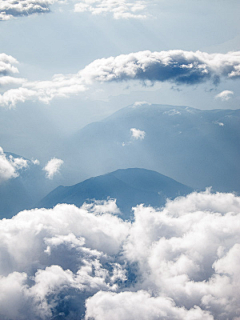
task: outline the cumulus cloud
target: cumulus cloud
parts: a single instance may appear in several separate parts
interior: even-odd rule
[[[146,319],[151,320],[164,320],[168,319],[170,320],[174,319],[179,320],[203,320],[201,319],[210,320],[214,320],[213,316],[211,316],[209,312],[201,310],[200,308],[196,307],[187,310],[183,307],[177,307],[171,299],[164,297],[152,297],[147,291],[113,293],[100,291],[92,297],[87,300],[86,305],[87,310],[86,319],[105,320],[115,319],[122,320],[126,319],[131,320],[139,319],[140,320]]]
[[[229,90],[225,90],[215,96],[216,99],[221,99],[223,101],[227,101],[231,98],[234,93],[234,92]]]
[[[0,220],[0,317],[4,319],[44,319],[48,318],[83,319],[107,320],[118,319],[148,319],[152,320],[163,319],[178,319],[185,320],[202,319],[213,320],[237,319],[240,315],[239,299],[240,291],[239,266],[240,260],[240,198],[233,194],[212,194],[208,191],[201,193],[195,193],[167,202],[164,208],[158,210],[140,205],[134,209],[134,219],[131,224],[108,212],[117,208],[114,199],[107,202],[97,203],[97,207],[85,205],[80,208],[71,205],[61,204],[52,209],[37,209],[30,211],[23,211],[11,219]]]
[[[102,14],[111,13],[115,19],[127,19],[131,18],[138,19],[144,19],[148,16],[143,12],[147,5],[147,1],[131,0],[114,0],[116,1],[110,0],[83,0],[75,5],[74,10],[76,12],[84,12],[88,11],[94,15],[98,15]]]
[[[24,82],[20,88],[9,90],[0,95],[0,105],[5,106],[14,106],[18,101],[33,100],[37,99],[48,104],[54,97],[66,97],[73,94],[77,94],[88,89],[93,83],[115,82],[119,82],[136,80],[143,84],[150,81],[151,83],[168,81],[180,85],[193,85],[202,83],[210,80],[217,84],[222,78],[233,79],[239,79],[240,75],[240,52],[230,52],[226,54],[210,54],[198,51],[196,52],[176,50],[156,52],[145,51],[96,60],[91,63],[77,73],[68,75],[56,74],[51,80],[47,81]]]
[[[49,6],[59,0],[5,0],[0,2],[0,21],[3,20],[7,20],[20,16],[27,16],[36,13],[45,13],[50,11]]]
[[[145,133],[146,135],[145,131],[141,131],[141,130],[135,128],[131,128],[130,131],[133,139],[138,140],[143,140],[145,137]]]
[[[28,161],[22,158],[14,158],[11,154],[8,158],[6,155],[3,151],[3,150],[0,146],[0,183],[1,183],[12,178],[15,178],[19,176],[19,170],[23,169],[28,167]]]
[[[43,170],[46,171],[46,175],[48,179],[53,179],[54,175],[55,175],[60,172],[60,168],[64,162],[63,161],[63,160],[55,158],[51,158],[53,159],[49,160],[45,167],[44,166]]]
[[[110,291],[117,291],[118,283],[126,279],[124,265],[118,264],[116,256],[120,251],[122,244],[128,233],[129,224],[106,212],[106,203],[102,203],[102,211],[99,205],[97,210],[80,209],[70,205],[59,205],[52,210],[39,209],[32,211],[25,211],[9,220],[0,220],[0,275],[0,285],[1,289],[0,298],[0,318],[5,319],[44,319],[62,315],[64,319],[80,319],[84,310],[85,298],[101,290]]]

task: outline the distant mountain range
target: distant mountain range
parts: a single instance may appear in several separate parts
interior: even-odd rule
[[[41,166],[35,165],[29,160],[29,167],[19,171],[19,177],[11,179],[0,184],[0,218],[10,217],[22,210],[32,208],[38,204],[48,207],[60,202],[74,203],[79,206],[87,199],[105,199],[109,196],[116,198],[121,209],[126,212],[133,206],[140,203],[150,204],[154,206],[162,205],[166,197],[174,197],[179,193],[184,195],[185,191],[171,181],[169,189],[162,175],[149,171],[133,171],[141,169],[129,169],[127,168],[142,168],[159,172],[194,189],[202,189],[212,186],[214,191],[233,192],[240,193],[240,110],[200,110],[192,108],[161,105],[153,105],[144,104],[136,106],[130,106],[122,109],[102,121],[90,124],[73,135],[67,141],[59,139],[59,143],[53,155],[64,160],[64,165],[60,174],[51,181],[46,178]],[[42,198],[61,183],[72,187],[59,187],[51,193],[39,203]],[[22,157],[7,152],[7,156]],[[142,135],[134,134],[132,129],[136,129],[134,133],[142,131]],[[152,190],[154,182],[157,188]],[[126,171],[117,169],[128,169]],[[140,176],[136,177],[137,172]]]
[[[165,204],[167,198],[173,199],[178,196],[182,196],[191,193],[193,189],[182,184],[159,173],[145,169],[131,168],[130,169],[120,170],[100,176],[89,179],[75,185],[66,187],[60,186],[48,194],[38,205],[38,207],[50,208],[59,203],[75,204],[76,206],[80,206],[85,202],[92,202],[92,200],[107,200],[108,197],[117,199],[117,204],[123,214],[123,218],[128,219],[131,211],[131,208],[139,204],[150,205],[155,207],[159,207]]]
[[[144,104],[137,106],[130,106],[122,109],[102,121],[90,124],[69,138],[61,155],[65,162],[65,168],[68,168],[66,184],[72,184],[82,180],[116,170],[137,167],[156,171],[179,181],[194,188],[203,188],[212,186],[214,191],[240,192],[240,110],[201,110],[192,108],[161,105],[150,105]],[[146,132],[143,140],[132,137],[132,128]]]

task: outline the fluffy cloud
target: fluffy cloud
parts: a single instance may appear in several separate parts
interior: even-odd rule
[[[158,81],[172,81],[179,84],[194,84],[203,82],[211,78],[215,82],[219,81],[220,77],[235,78],[240,76],[240,52],[230,52],[226,54],[210,54],[198,51],[196,52],[177,50],[171,50],[169,51],[153,52],[145,51],[104,59],[97,60],[90,64],[83,70],[79,72],[82,77],[90,81],[121,81],[135,79],[145,81],[149,80],[153,82]]]
[[[60,205],[51,210],[42,209],[22,212],[10,220],[0,220],[0,285],[1,289],[0,296],[0,319],[44,319],[62,315],[66,319],[80,319],[84,310],[85,298],[101,290],[110,291],[116,291],[120,281],[126,281],[124,266],[117,263],[116,256],[119,252],[123,242],[127,236],[129,228],[129,224],[108,213],[106,206],[114,208],[114,200],[108,203],[102,203],[102,209],[98,203],[98,209],[88,210],[84,208],[80,209],[69,205]]]
[[[153,83],[157,81],[162,82],[167,81],[179,84],[192,85],[202,83],[210,80],[217,84],[222,78],[233,79],[239,79],[240,75],[240,52],[230,52],[226,54],[210,54],[198,51],[196,52],[177,50],[172,50],[168,51],[154,52],[145,51],[96,60],[75,74],[66,75],[58,74],[53,76],[52,80],[47,81],[23,82],[22,86],[16,89],[9,90],[0,95],[0,105],[5,106],[14,106],[18,101],[33,100],[38,99],[46,103],[50,102],[55,97],[66,97],[73,94],[77,94],[88,89],[88,87],[95,83],[114,82],[137,80],[144,84],[147,80]]]
[[[131,145],[131,144],[135,142],[133,141],[139,140],[143,140],[145,138],[146,132],[135,128],[131,128],[130,130],[131,136],[130,140],[126,142],[122,142],[122,145],[123,147]],[[135,105],[132,106],[135,108]]]
[[[216,99],[221,99],[223,101],[227,101],[231,98],[234,93],[234,92],[229,90],[225,90],[215,96]]]
[[[169,201],[163,210],[157,214],[155,210],[141,206],[135,209],[135,222],[132,228],[128,241],[125,245],[125,254],[132,263],[137,263],[139,267],[139,279],[142,289],[173,299],[177,306],[184,306],[189,309],[198,306],[203,310],[207,310],[215,319],[232,319],[240,315],[240,310],[236,297],[240,295],[239,286],[239,277],[233,265],[239,254],[230,262],[229,257],[233,256],[233,252],[238,251],[240,238],[236,236],[239,229],[240,213],[239,209],[240,199],[231,194],[222,194],[218,193],[214,195],[208,191],[204,193],[194,193],[186,197],[179,198],[174,201]],[[228,266],[225,261],[229,262]]]
[[[14,65],[18,63],[18,61],[14,58],[12,56],[1,53],[0,56],[0,75],[3,76],[7,75],[11,73],[17,73],[19,72],[17,68]],[[1,77],[0,79],[2,79]]]
[[[141,12],[145,9],[147,5],[146,1],[126,0],[83,0],[76,4],[74,8],[74,12],[86,12],[86,11],[90,12],[94,15],[102,14],[111,13],[115,19],[127,19],[131,18],[140,19],[144,19],[148,16]]]
[[[50,11],[49,6],[59,0],[5,0],[0,2],[0,21],[3,20],[8,20],[15,17],[21,16],[25,16],[30,15],[36,13],[45,13]]]
[[[147,6],[147,2],[140,0],[81,0],[79,3],[75,4],[74,9],[75,12],[85,12],[87,11],[94,15],[104,14],[109,13],[113,15],[114,19],[127,19],[131,18],[138,19],[143,19],[147,18],[147,14],[144,12]],[[26,16],[37,13],[48,13],[50,10],[50,6],[56,2],[63,2],[60,0],[5,0],[0,3],[0,21],[9,20],[15,17]]]
[[[88,299],[86,303],[87,310],[86,319],[105,320],[115,319],[120,320],[133,320],[137,319],[142,320],[146,319],[151,320],[173,320],[171,319],[180,320],[214,320],[213,316],[197,307],[187,310],[183,307],[177,307],[171,299],[164,297],[152,297],[147,291],[129,292],[113,293],[100,291],[91,298]]]
[[[186,320],[201,319],[214,320],[237,319],[240,314],[240,309],[238,301],[240,293],[239,271],[240,255],[240,198],[233,194],[212,194],[208,191],[201,193],[196,193],[167,202],[166,206],[160,210],[141,205],[134,209],[135,218],[132,223],[123,221],[116,216],[110,214],[109,210],[117,212],[116,202],[112,201],[97,203],[97,207],[85,205],[81,208],[64,204],[58,205],[53,209],[37,209],[30,211],[23,211],[11,219],[0,220],[0,318],[5,319],[29,319],[33,318],[44,319],[53,317],[68,319],[86,319],[105,320],[120,319],[177,319]]]
[[[0,183],[1,183],[12,178],[15,178],[19,176],[19,172],[18,171],[24,168],[27,168],[28,166],[28,161],[22,158],[15,158],[12,156],[7,157],[2,148],[0,146]]]
[[[60,172],[60,168],[64,162],[63,161],[63,160],[55,158],[51,158],[53,159],[49,160],[45,167],[42,169],[47,172],[46,173],[47,178],[52,179],[53,179],[54,175]]]
[[[145,136],[146,133],[145,132],[135,128],[131,128],[130,131],[133,139],[139,140],[143,140]]]

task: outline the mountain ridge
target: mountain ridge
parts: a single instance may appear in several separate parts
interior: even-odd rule
[[[132,207],[142,203],[157,207],[163,206],[167,198],[174,198],[180,195],[185,195],[193,191],[193,189],[178,182],[157,172],[140,168],[129,168],[127,169],[120,169],[110,173],[85,180],[72,186],[59,186],[42,199],[38,205],[38,207],[50,208],[59,203],[66,203],[81,206],[84,202],[93,200],[106,200],[109,198],[116,198],[117,203],[125,218],[129,218],[129,214]]]
[[[61,156],[66,156],[66,166],[70,168],[71,184],[78,182],[74,180],[76,169],[79,173],[78,179],[82,180],[117,170],[133,167],[140,167],[159,172],[194,188],[204,188],[212,186],[214,191],[231,192],[240,192],[240,185],[237,181],[236,177],[240,178],[240,169],[238,163],[240,156],[240,109],[234,110],[217,109],[211,110],[203,110],[182,106],[150,105],[145,104],[138,106],[129,106],[119,110],[101,121],[92,123],[80,130],[68,140]],[[130,131],[131,127],[146,132],[143,140],[133,138]],[[225,172],[224,178],[221,176]]]

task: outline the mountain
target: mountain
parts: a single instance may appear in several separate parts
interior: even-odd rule
[[[72,184],[90,177],[99,175],[119,169],[125,169],[131,167],[137,167],[157,171],[163,174],[192,187],[201,189],[212,186],[214,191],[232,192],[230,191],[240,192],[240,110],[202,110],[186,107],[159,105],[150,105],[144,104],[137,106],[130,106],[122,109],[102,121],[90,124],[73,135],[67,142],[61,156],[69,170],[67,175],[69,180],[68,184]],[[145,139],[138,139],[132,136],[131,128],[145,131]]]
[[[167,198],[174,198],[181,195],[185,195],[190,193],[194,190],[172,179],[154,171],[136,168],[129,168],[131,169],[119,170],[103,175],[89,179],[75,185],[66,187],[60,186],[51,192],[43,199],[39,202],[38,207],[50,208],[59,203],[75,204],[77,206],[81,206],[85,201],[98,200],[106,200],[108,197],[117,199],[117,204],[123,214],[124,219],[128,219],[132,207],[142,203],[157,207],[164,205]]]

